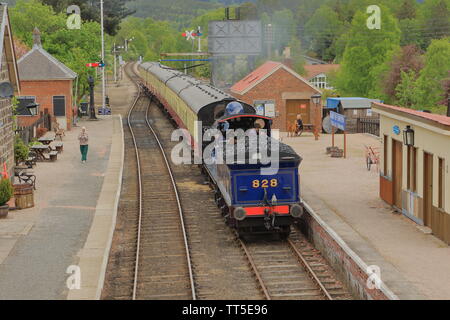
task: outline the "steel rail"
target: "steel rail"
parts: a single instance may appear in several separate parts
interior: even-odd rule
[[[287,239],[287,242],[292,250],[295,254],[299,261],[303,266],[312,279],[318,286],[320,290],[328,300],[333,300],[333,299],[316,274],[312,269],[306,260],[303,256],[303,255],[297,248],[293,242],[289,239]]]
[[[240,244],[242,249],[243,249],[246,256],[257,279],[266,299],[267,300],[271,300],[271,297],[265,284],[259,272],[257,267],[254,262],[252,257],[245,244],[239,237],[237,234],[237,239]]]
[[[149,106],[146,110],[145,119],[148,127],[152,133],[159,147],[161,153],[163,157],[171,180],[177,203],[183,237],[185,246],[188,269],[190,280],[192,299],[195,300],[197,299],[195,288],[195,285],[192,267],[191,256],[189,249],[189,245],[186,230],[181,202],[178,190],[172,170],[162,144],[158,136],[149,121],[148,116]],[[139,254],[140,232],[142,213],[142,188],[140,168],[139,159],[138,160],[138,164],[140,187],[140,214],[139,219],[138,242],[138,249],[136,257],[136,261],[135,276],[133,292],[133,301],[136,297],[137,286],[137,282]],[[129,118],[132,110],[135,106],[140,96],[141,88],[138,84],[139,95],[134,104],[130,109]],[[139,155],[138,150],[134,134],[132,134],[137,156]],[[130,129],[131,127],[129,123]]]
[[[136,137],[133,130],[131,123],[131,115],[137,103],[141,97],[141,87],[134,81],[130,75],[128,75],[130,79],[136,85],[138,92],[136,98],[132,104],[128,113],[127,119],[127,123],[131,134],[135,150],[137,165],[138,182],[139,188],[138,187],[139,197],[139,202],[138,223],[137,238],[136,253],[134,273],[134,279],[132,296],[132,300],[136,300],[138,277],[138,271],[140,251],[141,233],[142,217],[143,205],[142,196],[143,192],[142,181],[142,175],[140,161],[139,150],[137,144]]]

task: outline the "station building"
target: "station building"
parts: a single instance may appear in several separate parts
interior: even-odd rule
[[[254,106],[259,114],[273,118],[273,128],[285,131],[295,122],[297,115],[301,113],[304,124],[316,124],[317,113],[318,114],[319,128],[321,128],[322,109],[321,105],[316,106],[312,101],[311,97],[316,94],[321,94],[320,90],[311,84],[297,73],[283,63],[278,62],[268,61],[231,87],[231,94],[237,98],[249,104]]]
[[[39,104],[39,108],[38,113],[43,113],[48,114],[55,118],[62,129],[71,130],[74,112],[73,103],[73,83],[78,75],[42,48],[40,31],[36,28],[33,32],[33,48],[18,60],[18,64],[22,95],[19,99],[25,104],[35,103]],[[26,113],[26,108],[21,108],[25,111],[19,117],[22,124],[26,126],[36,121],[38,117],[34,117]]]
[[[380,190],[381,198],[396,209],[417,223],[431,228],[434,235],[450,245],[450,175],[449,171],[450,159],[450,117],[428,113],[380,103],[372,103],[373,111],[380,115],[380,135],[383,146],[380,155],[381,159]]]

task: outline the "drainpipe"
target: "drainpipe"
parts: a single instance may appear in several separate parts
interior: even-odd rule
[[[447,113],[447,117],[450,117],[450,97],[449,95],[448,100]]]

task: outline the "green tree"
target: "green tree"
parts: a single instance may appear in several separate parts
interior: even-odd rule
[[[344,23],[339,20],[338,12],[333,11],[329,6],[325,5],[318,9],[307,23],[305,27],[306,33],[310,39],[310,49],[316,52],[321,59],[329,61],[333,60],[336,56],[336,52],[335,43],[340,36],[344,31]]]
[[[419,97],[418,101],[421,107],[433,106],[437,106],[447,93],[445,92],[443,87],[444,81],[448,76],[448,72],[450,69],[450,37],[438,40],[433,40],[426,53],[425,58],[425,66],[420,73],[417,83]]]
[[[395,89],[396,93],[395,95],[397,100],[397,104],[404,107],[412,108],[416,108],[419,98],[417,88],[417,81],[416,83],[417,74],[413,69],[408,71],[401,71],[401,80]]]
[[[428,0],[420,7],[419,16],[420,14],[419,20],[421,25],[422,35],[424,39],[422,48],[425,49],[430,44],[433,39],[439,39],[444,38],[450,36],[450,0]]]
[[[400,31],[395,18],[386,7],[382,7],[381,21],[382,25],[381,29],[368,30],[367,25],[367,20],[368,16],[365,12],[357,12],[352,22],[352,26],[347,36],[347,41],[340,70],[336,76],[335,85],[343,95],[348,95],[368,97],[375,94],[374,90],[378,87],[378,81],[380,74],[383,70],[380,66],[384,65],[389,59],[394,51],[399,47],[400,37]]]

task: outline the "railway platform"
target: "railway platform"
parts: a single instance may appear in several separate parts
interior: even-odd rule
[[[348,159],[331,158],[326,152],[326,147],[331,146],[331,136],[323,134],[318,142],[308,135],[291,138],[284,137],[283,141],[293,147],[304,159],[300,167],[303,198],[321,219],[341,237],[346,243],[367,265],[380,267],[382,282],[400,299],[450,299],[450,271],[447,267],[450,263],[450,248],[445,244],[409,219],[395,212],[379,198],[379,174],[375,166],[368,172],[365,160],[365,145],[380,147],[379,139],[363,134],[348,135]],[[337,144],[341,143],[341,136],[336,136]]]
[[[34,195],[35,207],[30,209],[11,211],[9,217],[0,221],[0,300],[17,299],[65,299],[69,296],[94,298],[96,294],[89,296],[82,290],[73,290],[70,295],[66,279],[80,266],[81,287],[91,289],[99,283],[94,274],[101,272],[114,217],[113,207],[120,190],[120,172],[122,164],[122,124],[119,116],[99,116],[100,121],[89,121],[85,120],[78,122],[78,126],[67,132],[63,139],[64,149],[56,162],[38,163],[34,170],[37,180],[37,189]],[[82,164],[77,136],[83,125],[87,128],[90,138],[88,162]]]

